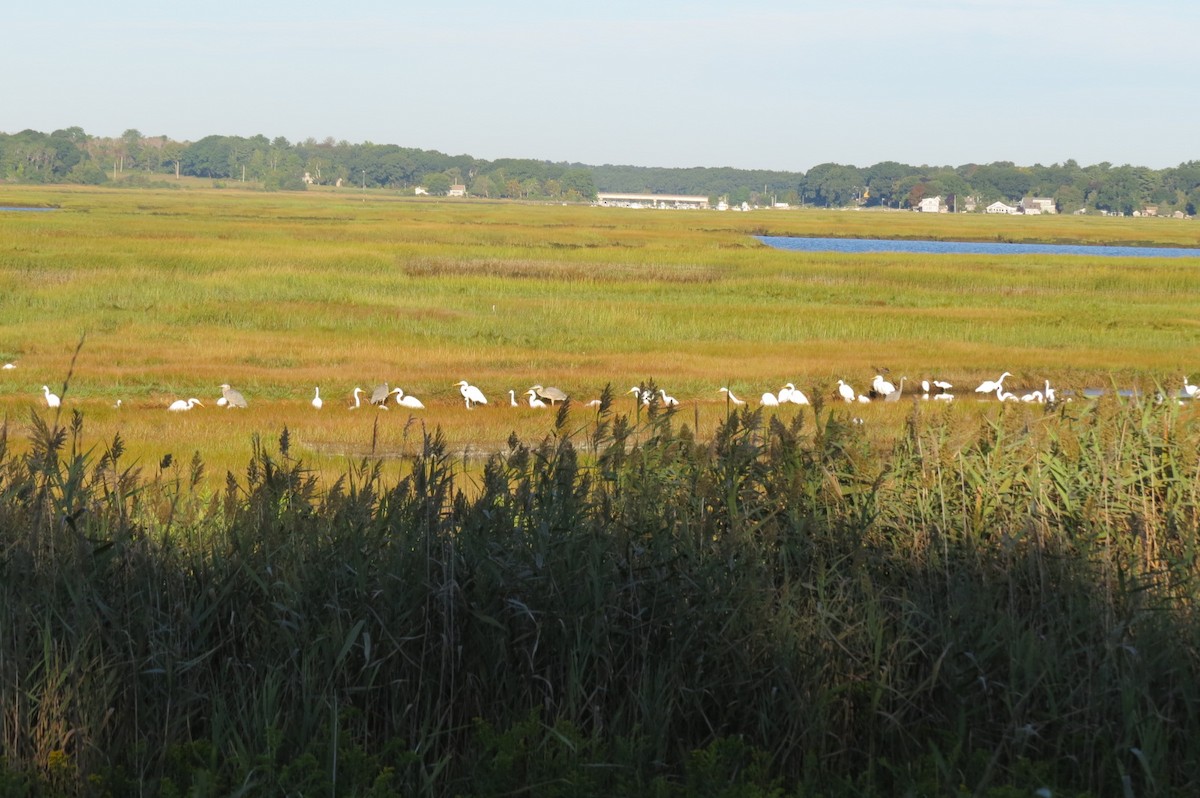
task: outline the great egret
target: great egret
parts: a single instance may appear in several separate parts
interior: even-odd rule
[[[487,404],[487,399],[479,388],[469,384],[466,380],[462,380],[457,384],[464,399],[467,409],[471,409],[478,404]]]
[[[531,388],[527,393],[528,399],[528,403],[531,408],[536,408],[540,409],[548,407],[547,403],[543,401],[539,398],[535,389]]]
[[[665,390],[660,389],[659,393],[661,394],[664,406],[669,407],[676,407],[680,404],[675,398],[666,394]]]
[[[1019,401],[1019,398],[1014,394],[1004,390],[1002,386],[996,388],[996,395],[998,400],[1002,402]]]
[[[351,410],[357,410],[361,405],[361,401],[360,394],[365,392],[361,387],[356,387],[353,392],[354,404],[348,408]]]
[[[987,380],[980,384],[975,390],[976,393],[986,394],[995,392],[1002,388],[1003,381],[1007,376],[1011,376],[1010,372],[1005,372],[996,380]]]
[[[729,402],[735,406],[741,406],[747,403],[745,401],[738,398],[726,387],[722,387],[718,391],[725,393]]]
[[[895,392],[896,388],[894,384],[885,380],[881,374],[877,374],[872,383],[872,390],[877,394],[885,398]]]
[[[44,385],[42,390],[43,390],[47,406],[51,408],[57,408],[61,406],[61,401],[59,397],[51,392],[48,386]]]
[[[515,391],[510,388],[508,392],[510,396],[510,406],[515,407],[520,406],[515,397]]]
[[[186,400],[179,399],[171,403],[167,409],[173,412],[187,411],[196,405],[202,405],[202,402],[196,398],[190,398]]]
[[[779,407],[779,402],[777,397],[774,393],[766,392],[761,395],[760,403],[762,406],[775,407]]]
[[[776,395],[777,402],[781,405],[790,402],[791,394],[794,389],[794,385],[791,383],[787,383],[780,389]]]
[[[1044,394],[1040,391],[1036,390],[1029,393],[1025,394],[1020,397],[1020,401],[1024,403],[1044,403]]]
[[[222,397],[225,401],[226,408],[244,408],[248,407],[248,403],[242,394],[238,391],[231,388],[229,384],[223,384],[219,386],[222,392]]]
[[[855,401],[856,393],[853,388],[842,380],[838,379],[838,393],[845,402],[850,403]]]
[[[857,402],[865,404],[871,402],[871,398],[867,395],[859,394],[857,397]]]
[[[947,391],[954,386],[947,381],[941,380],[934,380],[933,385],[938,388],[943,392]]]
[[[1055,389],[1052,388],[1048,379],[1045,380],[1044,394],[1044,398],[1047,403],[1053,403],[1057,400]]]
[[[415,396],[405,394],[401,388],[398,387],[393,389],[391,393],[396,394],[396,404],[400,406],[412,409],[424,409],[424,404]]]
[[[369,402],[374,405],[385,405],[391,393],[387,382],[377,386],[373,389]]]
[[[786,390],[786,401],[793,404],[802,405],[809,405],[810,403],[806,395],[789,382],[784,387],[780,392],[778,398],[781,404],[785,401],[784,396]]]
[[[642,405],[646,406],[649,405],[652,395],[649,390],[644,390],[637,386],[633,386],[629,392],[635,394]]]
[[[544,388],[540,385],[535,385],[530,389],[535,391],[536,395],[552,405],[557,402],[563,402],[568,399],[568,395],[563,391],[556,387],[548,387]]]
[[[223,396],[216,401],[216,405],[219,407],[228,407],[228,400]]]
[[[319,391],[319,386],[315,386],[315,392],[314,397],[311,401],[311,404],[315,409],[320,410],[323,406],[323,401],[320,396]]]
[[[16,368],[16,362],[8,362],[3,365],[2,370],[12,370]]]
[[[1200,386],[1190,384],[1188,375],[1183,377],[1183,391],[1189,398],[1194,399],[1200,397]]]

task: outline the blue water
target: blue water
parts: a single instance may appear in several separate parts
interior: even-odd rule
[[[47,207],[15,206],[4,206],[0,205],[0,212],[45,212],[57,210],[57,208]]]
[[[1113,257],[1200,257],[1200,248],[1080,245],[1058,245],[988,242],[972,242],[915,240],[757,236],[758,240],[777,249],[812,252],[865,253],[877,252],[939,254],[1024,254],[1075,255]]]

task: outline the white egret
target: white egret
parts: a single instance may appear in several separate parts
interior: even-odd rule
[[[766,392],[761,395],[760,403],[762,406],[775,407],[779,407],[779,402],[776,394],[770,392]]]
[[[538,398],[537,392],[532,387],[527,393],[529,407],[540,409],[548,407],[547,403]]]
[[[1044,403],[1044,395],[1041,391],[1035,390],[1020,397],[1020,401],[1024,403]]]
[[[862,403],[871,403],[871,399],[868,395],[859,394],[857,397],[857,402]]]
[[[1019,398],[1014,394],[1004,390],[1002,386],[996,388],[996,395],[998,400],[1002,402],[1019,401]]]
[[[196,405],[202,405],[202,402],[196,398],[190,398],[186,400],[178,399],[171,403],[167,409],[170,411],[175,412],[187,411]]]
[[[1200,398],[1200,386],[1190,384],[1188,375],[1183,377],[1183,391],[1189,398],[1193,399]]]
[[[845,402],[850,403],[855,401],[856,393],[853,388],[842,380],[838,379],[838,392],[840,396]]]
[[[14,360],[14,362],[8,362],[3,365],[2,370],[12,370],[16,368],[16,364]]]
[[[353,392],[354,404],[349,407],[350,410],[354,410],[358,409],[361,405],[361,401],[360,394],[365,393],[361,387],[356,387]]]
[[[872,383],[872,390],[877,394],[883,397],[887,397],[897,390],[894,384],[884,379],[881,374],[877,374]]]
[[[557,402],[563,402],[568,399],[568,395],[563,391],[556,387],[548,387],[544,388],[540,385],[535,385],[531,388],[540,399],[544,400],[552,405]]]
[[[238,391],[231,388],[229,384],[223,384],[219,386],[222,392],[222,397],[225,401],[227,408],[245,408],[249,405],[243,395]]]
[[[801,391],[794,386],[794,384],[789,382],[781,390],[777,397],[782,405],[784,401],[784,393],[786,390],[786,401],[793,404],[802,405],[810,405],[808,397]]]
[[[57,408],[61,406],[61,402],[60,397],[50,391],[49,387],[44,384],[43,389],[44,395],[47,406],[51,408]]]
[[[975,390],[976,393],[986,394],[995,392],[1002,388],[1003,381],[1007,376],[1011,376],[1010,372],[1005,372],[996,380],[987,380],[980,384]]]
[[[933,380],[933,385],[938,388],[943,392],[947,391],[954,386],[947,381],[941,380]]]
[[[928,398],[928,394],[930,393],[930,389],[931,385],[929,379],[923,379],[921,382],[922,391],[925,398]]]
[[[1048,379],[1045,380],[1044,394],[1044,398],[1047,403],[1053,403],[1057,400],[1055,389],[1052,388]]]
[[[726,387],[721,387],[718,392],[722,392],[726,394],[729,401],[731,403],[735,406],[741,406],[747,403],[745,401],[738,398]]]
[[[665,390],[660,389],[659,393],[661,394],[664,406],[669,407],[676,407],[680,404],[675,398],[666,394]]]
[[[629,392],[635,394],[643,406],[649,405],[652,395],[649,390],[644,390],[637,386],[633,386]]]
[[[465,380],[461,380],[457,384],[464,399],[467,409],[471,409],[478,404],[487,404],[487,400],[481,390],[475,386],[471,385]]]
[[[323,406],[323,401],[320,396],[319,391],[319,386],[315,386],[315,392],[314,397],[311,401],[311,404],[315,409],[320,410]]]
[[[515,391],[510,388],[508,392],[510,396],[510,406],[515,407],[520,406],[515,397]]]
[[[794,385],[791,383],[787,383],[780,389],[776,395],[776,399],[780,405],[790,402],[791,398],[791,394],[794,389]]]
[[[228,407],[228,400],[223,396],[216,401],[216,405],[219,407]]]
[[[415,396],[405,394],[401,388],[397,387],[390,392],[396,395],[396,404],[403,407],[413,409],[424,409],[424,404]]]

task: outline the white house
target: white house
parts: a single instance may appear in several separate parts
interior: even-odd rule
[[[943,209],[943,201],[941,196],[927,197],[920,200],[917,207],[917,210],[924,213],[940,213]]]
[[[1020,207],[1022,212],[1028,214],[1039,214],[1044,213],[1051,214],[1058,213],[1053,199],[1042,197],[1026,197],[1021,200]]]
[[[462,184],[452,184],[448,191],[447,196],[454,197],[461,197],[466,196],[466,186]]]
[[[1019,209],[1017,207],[1008,205],[1000,201],[998,201],[988,206],[985,211],[990,214],[1015,214],[1019,213]]]

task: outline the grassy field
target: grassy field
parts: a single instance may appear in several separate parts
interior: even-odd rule
[[[84,337],[65,407],[86,409],[91,430],[104,439],[119,431],[145,461],[200,452],[219,466],[236,466],[253,431],[273,433],[286,424],[317,465],[340,473],[346,455],[403,453],[420,424],[444,427],[455,450],[497,450],[511,431],[538,436],[550,422],[534,410],[508,408],[507,392],[537,384],[561,386],[578,399],[594,399],[607,383],[619,392],[651,378],[684,403],[685,414],[704,432],[724,417],[723,384],[747,400],[792,381],[811,395],[830,395],[840,377],[864,391],[877,366],[890,368],[892,379],[941,376],[965,391],[1007,369],[1010,388],[1039,387],[1047,377],[1060,386],[1171,385],[1200,363],[1200,270],[1195,260],[800,254],[773,251],[756,242],[753,233],[811,235],[1184,245],[1198,243],[1195,224],[1177,220],[1058,217],[1007,218],[864,212],[652,213],[635,210],[424,200],[361,192],[284,194],[207,190],[71,190],[7,186],[0,189],[0,205],[49,204],[61,209],[52,213],[0,213],[0,361],[17,360],[17,369],[0,373],[0,411],[22,421],[45,383],[59,390],[80,337]],[[383,380],[421,398],[429,408],[419,415],[342,412],[356,384],[367,389]],[[251,399],[248,413],[224,413],[213,406],[224,381]],[[489,394],[490,405],[467,414],[453,384],[466,378]],[[171,400],[193,396],[207,405],[181,417],[161,412]],[[327,404],[319,416],[307,405],[317,384]],[[860,410],[868,418],[891,410],[871,407]]]

